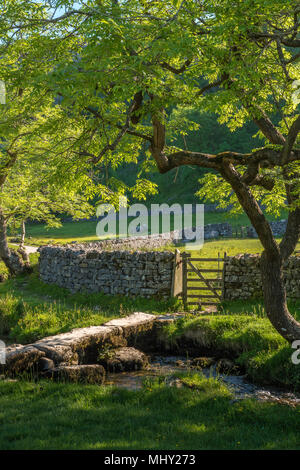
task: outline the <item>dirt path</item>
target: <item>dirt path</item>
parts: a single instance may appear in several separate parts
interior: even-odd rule
[[[33,246],[27,246],[27,245],[23,248],[25,248],[27,253],[30,254],[37,252],[37,251],[39,247]],[[12,243],[12,245],[18,247],[19,245]]]

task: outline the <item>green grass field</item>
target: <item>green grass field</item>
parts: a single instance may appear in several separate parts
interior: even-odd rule
[[[31,259],[35,270],[30,276],[19,276],[0,283],[0,336],[4,337],[11,342],[31,342],[42,337],[69,330],[76,327],[83,327],[95,324],[101,324],[111,318],[123,315],[127,315],[135,311],[141,311],[158,314],[183,310],[181,299],[170,299],[169,301],[151,300],[141,298],[131,299],[126,297],[105,295],[101,293],[89,294],[80,293],[72,294],[65,289],[52,285],[48,285],[40,281],[38,277],[37,266],[38,254],[32,254]],[[261,243],[257,240],[226,240],[206,242],[201,250],[192,252],[192,256],[215,257],[218,252],[232,255],[243,252],[254,253],[261,251]],[[245,302],[231,302],[226,308],[237,314],[245,313],[251,315],[258,309],[262,309],[260,300]],[[215,263],[205,263],[205,267],[213,267]],[[168,248],[174,250],[174,246]]]
[[[42,224],[27,224],[26,231],[26,243],[33,245],[37,245],[50,243],[69,243],[73,241],[84,242],[98,241],[99,239],[96,234],[97,221],[80,221],[66,222],[59,228],[48,228]],[[209,212],[205,214],[204,224],[229,222],[233,227],[248,226],[250,225],[249,220],[245,214],[241,214],[234,216],[227,213]],[[276,220],[271,215],[268,220]],[[282,214],[281,218],[286,217],[286,214]],[[171,221],[171,229],[172,227],[172,219]]]
[[[130,391],[110,387],[67,384],[57,384],[43,381],[38,383],[20,382],[14,383],[0,382],[0,418],[1,424],[0,449],[43,449],[133,450],[142,449],[152,450],[237,449],[299,449],[300,417],[300,409],[273,403],[262,403],[251,400],[233,402],[231,392],[223,385],[216,380],[190,376],[187,381],[195,388],[176,388],[166,386],[163,381],[148,382],[142,390]]]

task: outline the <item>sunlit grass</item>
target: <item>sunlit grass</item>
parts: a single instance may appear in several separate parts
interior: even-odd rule
[[[80,221],[64,222],[61,227],[55,228],[50,228],[43,224],[27,224],[26,231],[26,242],[36,245],[38,244],[57,243],[62,244],[74,241],[79,242],[84,242],[99,241],[99,238],[96,234],[97,221],[89,220],[90,221],[78,220]],[[205,213],[204,222],[205,224],[229,222],[234,227],[249,226],[250,224],[249,220],[245,214],[231,215],[230,213],[212,212]],[[271,215],[268,220],[276,220]],[[286,217],[288,214],[282,214],[281,218]],[[171,218],[171,230],[173,225],[173,221]],[[132,218],[128,218],[129,222]]]
[[[66,384],[56,384],[49,382],[30,383],[26,382],[8,383],[0,382],[0,418],[1,422],[0,449],[79,449],[132,450],[145,449],[149,450],[214,449],[300,449],[299,436],[300,428],[299,411],[288,406],[271,403],[261,403],[251,400],[232,402],[232,395],[225,386],[215,380],[198,377],[188,376],[184,380],[187,386],[179,389],[161,383],[138,391],[129,391],[110,387]]]

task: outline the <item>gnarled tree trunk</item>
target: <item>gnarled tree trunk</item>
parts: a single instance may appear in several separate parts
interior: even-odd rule
[[[28,272],[30,270],[29,263],[25,262],[22,257],[15,251],[9,249],[7,239],[7,223],[2,211],[0,207],[0,257],[5,264],[9,271],[11,275],[14,275]]]
[[[265,311],[270,321],[276,330],[287,340],[291,342],[300,338],[300,325],[290,314],[287,306],[285,284],[284,286],[283,269],[283,259],[280,253],[277,254],[271,253],[265,250],[261,256],[260,265],[262,277]]]
[[[21,229],[21,238],[18,250],[17,251],[21,256],[24,262],[28,267],[29,269],[30,263],[29,256],[26,250],[25,245],[25,237],[26,231],[25,224],[25,220],[22,220]]]
[[[260,266],[262,279],[265,311],[270,321],[280,335],[290,342],[296,340],[300,340],[300,323],[295,320],[289,312],[287,304],[286,293],[283,275],[283,264],[291,255],[295,249],[300,236],[300,209],[298,208],[289,212],[287,227],[285,234],[281,243],[278,245],[272,233],[270,225],[262,212],[249,187],[243,181],[240,175],[231,163],[223,163],[223,167],[221,173],[230,184],[234,190],[241,205],[248,216],[257,233],[264,248],[260,261]],[[288,202],[291,203],[290,188],[286,186]]]

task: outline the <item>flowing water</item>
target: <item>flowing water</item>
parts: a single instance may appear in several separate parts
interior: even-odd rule
[[[107,374],[105,385],[109,385],[124,388],[130,390],[135,390],[143,388],[145,381],[160,377],[166,377],[165,381],[168,385],[178,387],[182,386],[180,379],[176,378],[176,374],[189,371],[195,373],[204,374],[207,378],[212,377],[217,378],[226,384],[234,394],[234,401],[247,398],[254,398],[261,401],[269,401],[286,404],[293,406],[300,406],[300,393],[299,395],[274,387],[266,387],[253,384],[247,381],[245,376],[241,375],[229,375],[217,373],[215,366],[198,370],[190,367],[189,363],[185,357],[177,356],[170,356],[166,357],[158,356],[154,356],[151,361],[148,369],[130,372],[112,373]]]

